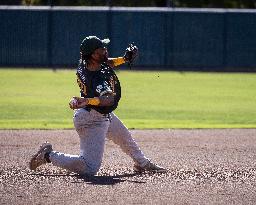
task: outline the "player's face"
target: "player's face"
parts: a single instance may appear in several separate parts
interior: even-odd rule
[[[106,62],[108,59],[108,53],[107,48],[103,47],[105,48],[99,48],[94,51],[94,56],[93,54],[94,59],[98,61],[99,63]]]

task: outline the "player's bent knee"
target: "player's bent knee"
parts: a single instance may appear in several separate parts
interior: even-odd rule
[[[93,175],[97,174],[98,170],[99,172],[100,166],[95,167],[91,167],[88,165],[83,157],[80,157],[79,160],[74,167],[75,169],[74,171],[80,175]]]

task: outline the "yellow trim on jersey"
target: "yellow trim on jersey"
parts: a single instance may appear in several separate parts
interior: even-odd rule
[[[86,98],[88,99],[88,103],[86,104],[91,105],[92,105],[96,106],[100,104],[100,99],[97,97],[93,97],[95,98]]]
[[[123,57],[120,57],[112,59],[114,66],[117,66],[125,63],[125,61]]]
[[[78,75],[77,73],[77,83],[80,88],[80,89],[84,94],[86,97],[87,93],[86,90],[87,92],[86,85],[83,84]]]

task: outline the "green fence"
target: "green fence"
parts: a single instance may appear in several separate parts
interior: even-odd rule
[[[201,9],[146,8],[90,7],[25,7],[4,6],[0,8],[0,67],[12,66],[55,67],[74,67],[77,63],[79,56],[79,46],[84,36],[95,35],[101,38],[110,38],[109,52],[111,56],[121,56],[129,42],[135,42],[140,50],[140,56],[136,63],[137,67],[149,69],[184,70],[205,70],[228,71],[256,71],[256,12],[252,10]]]

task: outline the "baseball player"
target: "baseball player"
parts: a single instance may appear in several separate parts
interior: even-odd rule
[[[69,104],[70,108],[75,110],[73,119],[75,128],[80,138],[80,155],[73,155],[62,153],[57,151],[53,151],[51,144],[47,142],[42,144],[38,152],[32,157],[29,165],[31,170],[36,170],[36,168],[46,163],[53,163],[51,164],[82,175],[95,175],[100,168],[103,156],[105,140],[106,137],[111,140],[116,144],[128,155],[134,160],[134,171],[139,172],[149,171],[158,172],[163,172],[167,170],[153,163],[145,156],[136,143],[128,130],[120,120],[113,112],[117,108],[121,95],[121,88],[120,83],[113,69],[118,66],[127,62],[131,63],[137,55],[138,50],[136,46],[130,44],[123,57],[113,58],[108,58],[108,52],[106,46],[110,41],[109,39],[100,39],[95,36],[88,36],[82,42],[80,46],[80,59],[76,74],[78,83],[80,90],[81,97],[73,97]]]

